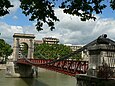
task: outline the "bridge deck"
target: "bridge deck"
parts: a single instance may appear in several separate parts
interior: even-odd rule
[[[18,59],[17,63],[20,64],[32,65],[36,66],[50,70],[65,74],[67,75],[74,76],[77,74],[85,74],[88,68],[88,62],[86,61],[81,61],[67,60],[59,61],[54,63],[48,64],[49,63],[53,61],[54,60],[49,59],[45,60],[46,59],[27,59],[29,60],[22,59]]]

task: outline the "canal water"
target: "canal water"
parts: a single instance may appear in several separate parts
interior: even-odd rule
[[[5,72],[4,74],[5,71],[4,70],[0,70],[0,86],[76,86],[76,81],[75,77],[73,77],[69,76],[54,72],[46,70],[44,71],[39,72],[39,74],[38,78],[30,78],[32,79],[28,78],[5,78]]]

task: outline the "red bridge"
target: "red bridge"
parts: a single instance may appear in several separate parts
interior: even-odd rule
[[[11,69],[8,65],[7,70],[7,74],[16,77],[14,76],[23,77],[34,77],[34,75],[38,76],[37,72],[36,67],[39,67],[54,71],[68,75],[73,76],[77,75],[78,74],[85,74],[88,70],[92,70],[90,71],[92,76],[96,76],[94,75],[98,73],[93,70],[99,70],[98,68],[102,67],[103,63],[106,63],[108,67],[110,67],[113,72],[115,71],[114,67],[115,57],[114,58],[115,50],[115,42],[108,38],[106,34],[104,34],[98,37],[98,38],[91,42],[79,49],[69,54],[59,58],[60,59],[44,59],[44,56],[43,59],[29,59],[29,58],[33,58],[34,45],[33,43],[35,36],[31,34],[21,34],[23,35],[17,34],[15,34],[13,35],[14,39],[14,50],[15,52],[13,53],[15,58],[15,63],[12,63],[12,61],[10,66],[12,67]],[[81,61],[71,60],[67,60],[69,59],[74,55],[79,53],[80,52],[85,51],[83,50],[88,50],[89,52],[90,57],[89,59],[90,65],[87,64],[89,63],[86,61]],[[18,45],[21,43],[25,42],[24,43],[26,42],[28,46],[28,53],[25,59],[25,55],[21,54],[23,55],[23,57],[19,57],[19,51],[24,50]],[[103,56],[101,56],[99,54],[103,53],[104,52]],[[104,59],[101,62],[100,59]],[[108,59],[108,60],[105,59],[109,58]],[[88,65],[89,67],[89,69],[88,69]],[[22,39],[25,38],[27,39]],[[99,65],[96,64],[98,63]],[[106,55],[105,53],[106,51]],[[42,58],[42,54],[41,57]],[[100,57],[99,59],[99,55]],[[95,66],[92,66],[93,65]],[[110,77],[110,74],[109,75]]]
[[[30,49],[33,49],[31,45],[30,47],[28,56],[29,54],[29,56],[20,59],[19,57],[18,59],[18,54],[17,54],[19,50],[19,47],[14,46],[16,47],[14,49],[16,50],[15,55],[14,53],[16,60],[15,58],[16,64],[15,66],[15,63],[12,69],[8,68],[7,69],[8,71],[11,70],[12,74],[9,72],[8,74],[12,75],[10,76],[15,76],[17,75],[21,77],[34,77],[35,73],[37,77],[37,72],[36,67],[39,67],[54,71],[68,75],[73,76],[74,76],[78,74],[84,74],[88,71],[87,70],[91,69],[91,72],[90,70],[92,77],[93,75],[94,77],[97,72],[95,72],[95,75],[94,73],[94,68],[96,71],[99,70],[98,68],[102,67],[103,63],[106,63],[109,68],[110,68],[109,70],[114,73],[115,69],[114,71],[114,63],[115,59],[114,57],[115,51],[114,53],[115,49],[115,42],[108,38],[105,37],[107,37],[106,33],[105,35],[100,36],[95,40],[86,45],[79,49],[69,54],[58,59],[29,59],[30,57],[33,58],[32,56],[32,52],[30,52],[30,51],[34,51]],[[89,61],[90,62],[89,69],[88,68],[88,62],[86,61],[82,61],[68,60],[70,57],[74,55],[79,53],[80,52],[84,51],[85,49],[89,49],[88,52],[89,50],[89,55],[91,55]],[[104,53],[103,56],[98,55],[102,52],[106,53],[106,57]],[[15,39],[17,41],[16,43],[18,44],[20,43],[17,43],[19,40]],[[106,60],[106,58],[107,56],[109,60]],[[96,65],[94,66],[95,68],[92,67],[92,65]],[[100,63],[100,59],[104,59],[101,61]],[[96,60],[98,62],[95,62],[95,58]],[[99,63],[98,67],[97,64],[97,63]],[[100,56],[100,58],[96,58],[98,57]],[[31,43],[28,45],[33,44]],[[92,47],[92,48],[89,47],[93,46]],[[103,71],[102,68],[101,71]],[[113,75],[111,75],[111,76],[115,76]],[[20,36],[15,36],[18,37]],[[107,52],[109,51],[110,53]],[[32,36],[31,38],[33,38]],[[29,41],[31,42],[33,41]],[[109,75],[110,77],[110,73]],[[96,55],[98,56],[95,56]],[[16,66],[18,67],[15,67]],[[16,69],[13,69],[14,68]],[[17,71],[14,71],[15,70]]]
[[[32,65],[43,68],[54,71],[68,75],[73,76],[75,76],[77,74],[85,74],[88,68],[88,62],[86,61],[80,61],[68,60],[64,60],[56,62],[52,62],[54,61],[50,59],[18,59],[17,63],[19,64]]]

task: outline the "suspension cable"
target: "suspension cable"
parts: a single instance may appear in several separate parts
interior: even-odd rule
[[[41,65],[52,64],[56,62],[61,61],[67,59],[72,56],[79,53],[80,52],[88,48],[88,47],[97,43],[99,43],[100,40],[109,44],[110,43],[115,46],[115,42],[108,38],[102,37],[101,36],[99,37],[95,40],[91,42],[79,49],[69,54],[64,56],[61,58],[54,60],[50,62],[41,64],[37,63],[34,63],[29,60],[28,59],[24,57],[25,60],[30,63],[33,64]]]
[[[41,59],[46,59],[46,57],[38,51],[38,54],[43,58]]]
[[[79,53],[80,52],[86,49],[88,49],[86,48],[96,43],[97,41],[97,39],[93,41],[79,49],[69,54],[64,56],[61,58],[54,60],[50,62],[41,64],[37,63],[34,63],[29,60],[28,59],[24,57],[24,59],[28,62],[32,64],[41,65],[52,64],[56,62],[61,61],[67,59],[72,56]]]

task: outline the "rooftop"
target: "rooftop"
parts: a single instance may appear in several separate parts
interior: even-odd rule
[[[30,38],[35,38],[34,34],[26,34],[18,33],[14,33],[13,37],[17,37]]]

